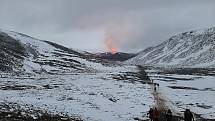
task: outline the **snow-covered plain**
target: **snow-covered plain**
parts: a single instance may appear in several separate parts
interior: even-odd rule
[[[154,80],[155,82],[160,84],[160,88],[159,90],[166,99],[167,100],[167,104],[175,110],[180,114],[184,114],[182,112],[187,108],[188,108],[193,112],[200,115],[202,117],[208,119],[215,119],[215,77],[211,76],[207,76],[187,75],[167,74],[166,75],[160,74],[150,74],[150,75]]]
[[[150,86],[146,84],[138,83],[140,82],[132,83],[112,79],[112,75],[118,74],[132,70],[136,70],[135,67],[110,67],[105,70],[98,73],[76,73],[64,75],[39,75],[31,77],[27,77],[25,76],[0,78],[0,89],[2,89],[0,95],[0,99],[1,101],[18,103],[27,107],[32,105],[36,108],[40,108],[55,114],[60,114],[58,113],[66,114],[70,116],[79,116],[85,120],[90,121],[128,121],[135,120],[132,118],[138,117],[143,119],[147,119],[146,114],[150,106],[154,106],[154,101],[153,97],[150,92]],[[24,89],[12,89],[11,86],[22,88]]]

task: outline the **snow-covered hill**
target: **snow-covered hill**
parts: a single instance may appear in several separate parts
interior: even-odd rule
[[[135,57],[127,61],[126,63],[130,64],[141,65],[148,65],[166,67],[172,66],[175,67],[205,67],[214,68],[215,66],[215,27],[203,30],[192,31],[179,34],[174,36],[160,44],[154,47],[151,47],[146,49],[141,52]]]
[[[4,114],[0,118],[13,118],[13,113],[19,120],[21,116],[30,118],[36,120],[43,116],[42,114],[53,116],[57,115],[61,117],[68,117],[82,119],[88,121],[125,121],[148,120],[147,113],[150,107],[153,107],[160,103],[160,100],[165,103],[166,101],[166,106],[172,109],[174,115],[179,115],[188,106],[193,112],[206,119],[214,119],[215,114],[214,111],[215,107],[214,96],[214,77],[210,76],[215,74],[213,69],[209,70],[193,71],[194,69],[176,69],[143,68],[130,65],[123,65],[120,63],[105,61],[93,54],[86,52],[67,48],[51,42],[36,39],[19,33],[0,30],[0,114]],[[156,83],[161,84],[157,91],[158,93],[155,92],[154,87],[149,81],[148,76]],[[148,50],[149,53],[157,48],[161,48],[161,45]],[[181,42],[173,39],[171,42]],[[201,48],[206,48],[206,44]],[[186,34],[190,36],[191,32]],[[199,98],[205,96],[205,99]],[[166,49],[173,50],[167,47],[168,43]],[[160,99],[157,94],[161,95]],[[5,72],[12,72],[10,73],[3,73]],[[61,119],[65,121],[66,118]],[[20,73],[14,73],[15,72],[22,72]]]
[[[0,30],[0,64],[1,66],[0,71],[12,72],[35,73],[57,73],[74,72],[72,71],[79,72],[92,72],[97,70],[93,68],[96,67],[101,66],[101,64],[93,62],[94,60],[93,58],[89,58],[89,54],[82,53],[48,41],[40,40],[34,38],[23,34],[10,31]]]
[[[141,117],[146,114],[149,106],[154,105],[153,97],[150,91],[149,85],[144,85],[146,80],[142,80],[143,75],[137,74],[140,71],[134,66],[124,66],[118,63],[106,61],[90,53],[82,51],[70,49],[48,41],[40,40],[33,38],[29,36],[14,32],[0,30],[0,65],[0,114],[7,112],[13,112],[13,110],[21,110],[27,113],[32,119],[38,119],[41,115],[37,113],[28,113],[28,110],[34,110],[31,112],[37,112],[37,110],[53,115],[67,116],[73,118],[79,117],[78,118],[89,121],[130,121],[137,117],[143,119],[147,119],[147,117]],[[1,108],[8,105],[13,108]],[[14,73],[15,72],[22,72],[20,73]]]

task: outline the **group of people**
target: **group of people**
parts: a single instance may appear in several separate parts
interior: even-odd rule
[[[150,121],[160,121],[160,114],[159,110],[155,107],[154,109],[152,108],[151,107],[149,111],[148,112],[148,116],[149,114]],[[194,118],[192,112],[188,109],[186,109],[184,113],[184,121],[194,121]],[[172,118],[173,117],[172,112],[169,108],[165,114],[165,117],[166,121],[173,121]]]

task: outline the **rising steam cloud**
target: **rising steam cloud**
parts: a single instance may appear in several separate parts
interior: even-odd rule
[[[107,51],[112,52],[110,53],[114,54],[119,51],[121,51],[122,48],[127,48],[127,49],[133,45],[136,44],[137,38],[140,33],[139,30],[139,26],[137,23],[139,19],[136,14],[133,14],[133,12],[129,13],[128,11],[127,13],[121,12],[115,12],[114,15],[112,11],[111,14],[107,14],[103,15],[99,14],[100,13],[89,14],[83,17],[82,18],[80,23],[82,28],[84,28],[88,30],[98,30],[103,32],[103,39],[101,40],[104,46],[104,50]]]
[[[118,51],[123,48],[128,48],[129,45],[131,47],[136,41],[138,36],[136,30],[137,32],[138,27],[134,25],[134,23],[133,19],[123,18],[122,19],[116,20],[110,24],[104,24],[104,30],[103,28],[104,34],[104,42],[106,49],[113,54],[114,54]]]
[[[113,38],[112,34],[108,32],[105,33],[104,43],[107,50],[113,54],[117,53],[118,51],[118,47],[117,40]]]

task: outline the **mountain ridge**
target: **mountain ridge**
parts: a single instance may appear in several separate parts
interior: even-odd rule
[[[125,62],[125,63],[129,64],[140,65],[146,65],[162,67],[186,67],[190,68],[201,67],[215,68],[215,27],[210,27],[212,28],[201,30],[195,30],[175,35],[158,45],[154,47],[150,47],[140,52],[139,53],[136,57],[132,58]]]
[[[74,50],[55,43],[48,41],[44,40],[40,40],[24,34],[16,32],[4,30],[0,29],[0,49],[1,47],[0,53],[1,55],[0,60],[0,64],[1,66],[0,71],[6,72],[10,72],[33,73],[49,73],[53,74],[57,73],[76,72],[93,72],[97,70],[93,67],[96,65],[99,66],[103,66],[97,61],[94,58]],[[98,61],[102,62],[102,60]]]

